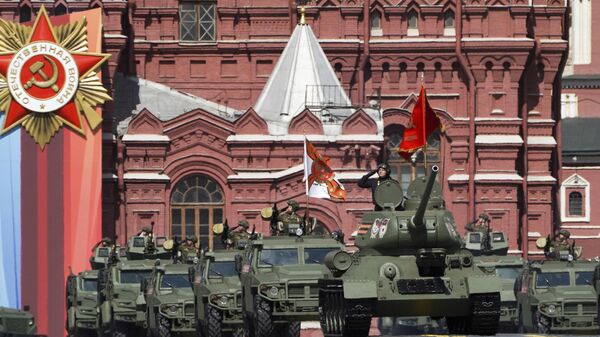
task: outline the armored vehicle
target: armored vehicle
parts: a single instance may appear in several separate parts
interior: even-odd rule
[[[518,309],[518,319],[522,330],[536,332],[541,334],[574,332],[598,334],[597,307],[597,295],[592,285],[594,272],[597,262],[585,261],[540,261],[527,264],[516,280],[514,288]]]
[[[238,261],[236,267],[239,271],[242,285],[242,305],[246,332],[252,337],[271,337],[275,331],[280,331],[285,336],[300,336],[300,321],[315,321],[319,318],[318,305],[318,280],[330,273],[324,265],[324,256],[331,251],[340,251],[343,246],[337,241],[329,237],[309,236],[274,236],[252,241],[246,247],[243,258],[237,257]],[[302,234],[299,230],[297,234]]]
[[[413,317],[380,317],[378,323],[378,327],[382,335],[412,335],[421,334],[444,333],[446,330],[442,319],[436,320],[428,316],[417,316]]]
[[[191,273],[196,306],[195,310],[196,324],[200,336],[209,337],[219,337],[223,333],[230,333],[235,337],[240,337],[244,336],[242,315],[241,288],[240,279],[235,267],[235,257],[239,251],[233,250],[222,250],[218,251],[205,253],[202,261],[194,266]]]
[[[103,247],[99,246],[94,249],[91,257],[90,258],[90,263],[92,270],[97,270],[105,268],[109,264],[113,264],[117,262],[126,260],[127,247],[114,246],[110,247]]]
[[[185,264],[160,263],[154,267],[153,272],[149,280],[142,281],[145,294],[146,308],[146,317],[148,332],[147,337],[167,337],[177,333],[186,333],[189,335],[195,335],[194,302],[194,298],[192,288],[188,276],[188,270],[189,266]]]
[[[395,210],[403,201],[402,189],[397,182],[390,180],[379,185],[375,191],[374,200],[383,210],[364,213],[355,242],[358,251],[352,255],[342,251],[329,253],[324,259],[333,276],[320,280],[319,303],[321,310],[321,325],[325,335],[367,336],[372,317],[430,316],[435,318],[446,317],[449,332],[453,334],[493,334],[497,333],[500,310],[501,280],[492,272],[486,272],[474,266],[472,253],[461,248],[462,241],[457,232],[453,215],[445,209],[440,186],[435,180],[439,167],[433,166],[428,177],[419,177],[410,183],[403,210]]]
[[[100,307],[100,333],[114,337],[137,336],[137,332],[146,327],[146,305],[141,283],[144,279],[149,278],[157,259],[168,262],[173,254],[161,246],[167,239],[163,237],[154,238],[150,235],[145,237],[140,236],[132,237],[128,240],[126,259],[120,260],[110,257],[114,263],[99,271],[98,278],[98,300]]]
[[[487,255],[493,255],[506,256],[508,252],[508,243],[504,232],[497,231],[493,231],[486,237],[485,233],[479,232],[470,232],[466,233],[464,243],[464,248],[468,250],[476,256]]]
[[[33,316],[29,312],[4,307],[0,307],[0,336],[34,336],[36,333],[36,324]]]
[[[518,327],[517,304],[513,288],[516,279],[523,267],[524,263],[523,257],[515,256],[503,256],[494,255],[490,256],[483,256],[475,257],[475,264],[480,268],[488,272],[493,270],[500,279],[502,283],[500,317],[500,330],[507,332],[516,332]]]
[[[67,277],[66,296],[66,305],[67,311],[66,328],[69,336],[81,336],[95,334],[99,326],[98,301],[97,288],[98,290],[98,271],[83,271],[76,275],[71,275]]]

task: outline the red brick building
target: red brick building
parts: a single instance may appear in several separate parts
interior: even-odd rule
[[[301,168],[303,133],[330,158],[349,194],[346,202],[311,199],[311,213],[321,221],[323,228],[330,230],[340,227],[348,234],[354,231],[362,214],[371,209],[370,192],[356,188],[357,178],[384,159],[392,165],[395,177],[404,184],[424,169],[422,158],[411,164],[394,154],[422,83],[427,88],[430,102],[443,122],[445,131],[430,141],[427,163],[441,163],[440,175],[447,207],[454,212],[459,228],[482,211],[491,214],[493,227],[507,232],[512,253],[539,254],[533,241],[559,224],[557,208],[559,161],[557,124],[560,117],[560,82],[567,56],[567,10],[565,0],[467,0],[459,7],[451,0],[419,0],[317,1],[306,4],[306,22],[311,31],[295,43],[292,38],[299,19],[296,3],[278,0],[242,0],[204,1],[143,0],[127,2],[101,2],[85,5],[105,8],[105,45],[114,55],[105,73],[116,101],[105,109],[104,223],[107,234],[115,231],[121,239],[154,221],[160,233],[202,236],[206,242],[212,241],[209,229],[212,223],[247,219],[265,232],[269,225],[258,215],[261,208],[293,198],[305,201]],[[286,111],[279,111],[281,119],[256,107],[265,91],[287,44],[292,52],[295,46],[323,52],[330,66],[325,70],[319,58],[292,57],[280,67],[284,74],[318,74],[294,88],[295,78],[283,86],[275,79],[269,101],[284,94]],[[341,85],[318,82],[331,70]],[[32,4],[23,1],[16,11],[12,5],[13,19]],[[304,109],[290,105],[304,95]],[[69,11],[76,4],[64,3]]]

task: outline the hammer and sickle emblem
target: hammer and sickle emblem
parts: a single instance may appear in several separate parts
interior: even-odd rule
[[[44,54],[44,59],[50,63],[52,67],[52,77],[50,77],[41,69],[44,67],[45,63],[41,61],[38,61],[31,65],[29,69],[33,75],[38,73],[45,81],[39,81],[33,76],[31,78],[25,85],[24,88],[28,89],[33,86],[41,88],[51,88],[56,94],[59,90],[56,84],[58,77],[58,68],[56,63],[52,59],[45,55]]]

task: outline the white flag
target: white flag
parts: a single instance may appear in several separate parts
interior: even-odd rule
[[[329,165],[330,159],[318,153],[313,145],[305,138],[304,143],[304,178],[306,190],[306,194],[311,197],[320,198],[334,198],[346,200],[346,192],[343,186],[335,177],[335,173]]]

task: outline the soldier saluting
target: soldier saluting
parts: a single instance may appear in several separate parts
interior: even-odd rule
[[[469,232],[478,232],[482,234],[482,245],[483,249],[491,249],[491,245],[489,237],[491,230],[491,220],[489,216],[485,213],[481,213],[476,220],[470,223],[465,226],[465,230]]]
[[[277,229],[279,233],[287,232],[291,225],[295,225],[299,226],[303,219],[295,212],[299,209],[299,203],[295,200],[289,200],[287,203],[287,208],[278,215]]]
[[[372,191],[372,198],[374,206],[374,211],[380,211],[383,209],[376,204],[374,196],[376,188],[382,183],[386,181],[393,181],[397,183],[397,181],[391,178],[390,174],[391,172],[390,166],[386,163],[380,163],[377,167],[377,169],[369,172],[362,177],[358,182],[358,186],[362,188],[370,188]],[[370,178],[370,177],[377,172],[377,178]]]
[[[550,234],[546,240],[546,244],[544,247],[544,252],[546,257],[552,259],[560,259],[561,255],[561,252],[568,252],[571,256],[575,257],[574,247],[574,243],[569,240],[570,236],[570,232],[564,229],[559,231],[558,235],[557,235],[550,241]]]

